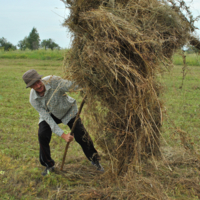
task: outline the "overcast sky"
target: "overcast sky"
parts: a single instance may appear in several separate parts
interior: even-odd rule
[[[69,13],[69,12],[65,7],[64,3],[59,0],[16,0],[18,1],[12,0],[0,0],[0,38],[4,37],[10,42],[15,45],[26,36],[28,36],[33,27],[37,28],[41,40],[50,38],[52,39],[63,48],[69,48],[71,43],[70,35],[67,31],[67,27],[62,27],[62,23]],[[195,16],[200,15],[200,0],[193,0],[193,2],[186,4],[191,6],[191,10]],[[196,25],[200,29],[200,21],[194,25]],[[200,35],[200,30],[197,30],[197,35]],[[191,2],[190,0],[185,2]]]

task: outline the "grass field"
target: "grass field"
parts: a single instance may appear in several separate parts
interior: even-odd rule
[[[42,49],[36,50],[33,51],[28,49],[24,51],[19,50],[9,51],[5,51],[0,49],[0,58],[5,59],[29,59],[46,60],[60,60],[62,61],[68,50],[69,49],[57,50],[53,50],[53,51],[49,49],[47,50]]]
[[[186,55],[186,64],[189,66],[200,66],[200,59],[199,55],[195,54],[196,53],[192,54],[188,54],[186,53],[183,55]],[[183,59],[181,51],[180,53],[176,53],[173,57],[173,61],[174,65],[183,65]]]
[[[46,60],[61,60],[61,62],[69,50],[68,49],[56,50],[46,50],[42,49],[36,50],[33,51],[28,49],[24,51],[19,50],[11,51],[5,51],[1,49],[0,50],[0,59],[27,59]],[[189,66],[200,66],[200,57],[196,54],[189,54],[185,53],[186,57],[186,64]],[[174,65],[183,65],[183,64],[182,51],[178,52],[173,56],[173,61]]]
[[[105,185],[105,178],[101,173],[97,173],[86,159],[78,145],[74,142],[70,145],[63,173],[59,169],[64,151],[65,143],[60,137],[53,134],[51,144],[52,156],[56,162],[56,173],[46,177],[42,177],[41,173],[44,168],[39,164],[38,157],[38,150],[39,148],[37,139],[38,121],[38,113],[33,109],[29,103],[29,89],[25,89],[25,85],[22,79],[23,73],[30,69],[36,69],[40,74],[47,75],[52,74],[62,76],[62,60],[27,59],[11,59],[1,58],[0,61],[0,165],[0,199],[84,199],[163,199],[152,192],[156,189],[148,190],[151,194],[151,198],[145,198],[145,193],[138,189],[137,197],[125,196],[129,192],[131,195],[131,188],[127,189],[127,182],[123,186],[108,182]],[[199,160],[200,146],[200,68],[197,66],[191,66],[187,68],[187,75],[182,83],[182,66],[175,66],[172,70],[159,77],[164,87],[162,99],[164,104],[165,111],[163,117],[162,140],[162,150],[165,162],[164,164],[157,163],[157,169],[150,171],[150,168],[144,170],[137,180],[142,180],[146,183],[142,186],[145,191],[145,185],[150,180],[158,180],[165,195],[165,199],[200,199],[200,164]],[[108,163],[103,156],[102,163],[106,171],[108,167]],[[78,93],[69,94],[76,98],[80,104],[81,99]],[[66,132],[70,130],[61,125]]]

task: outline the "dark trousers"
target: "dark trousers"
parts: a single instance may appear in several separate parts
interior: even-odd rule
[[[39,156],[40,162],[43,166],[50,167],[54,166],[55,162],[54,161],[51,157],[50,147],[49,143],[50,144],[52,133],[50,126],[45,122],[47,121],[42,121],[39,125],[38,138],[40,146],[40,152]],[[99,157],[97,152],[89,135],[85,129],[82,123],[81,124],[81,119],[79,118],[76,125],[74,132],[74,137],[77,143],[78,142],[80,144],[87,158],[91,161],[91,160],[95,161],[96,159],[99,160]],[[72,119],[71,119],[67,125],[68,125],[70,129],[72,129],[73,123],[75,120],[75,118],[74,118]],[[55,117],[56,116],[51,115],[54,120],[57,124],[62,123],[62,121]]]

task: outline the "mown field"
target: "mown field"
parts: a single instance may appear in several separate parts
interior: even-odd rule
[[[86,159],[78,145],[74,141],[70,146],[67,156],[63,172],[59,171],[65,147],[65,142],[59,137],[53,134],[51,145],[52,156],[56,162],[56,172],[43,178],[41,174],[44,168],[40,164],[38,158],[38,150],[39,148],[37,135],[38,127],[38,114],[29,103],[29,89],[26,89],[22,77],[23,73],[30,69],[35,69],[44,76],[52,74],[62,76],[63,74],[63,65],[62,58],[43,59],[38,57],[30,58],[30,57],[14,59],[11,57],[3,58],[0,53],[0,143],[0,199],[89,199],[200,199],[200,123],[200,67],[196,66],[188,66],[186,70],[187,74],[182,84],[182,66],[178,65],[158,77],[163,85],[163,94],[160,98],[162,99],[164,106],[162,137],[162,151],[164,164],[157,163],[155,170],[145,169],[138,175],[142,179],[149,180],[158,179],[166,196],[162,198],[150,191],[152,195],[145,198],[145,193],[138,189],[137,198],[131,195],[125,196],[128,192],[131,194],[124,185],[109,182],[105,183],[106,176],[96,171]],[[81,96],[77,93],[71,93],[70,95],[77,99],[79,104],[81,101]],[[102,164],[107,171],[109,160],[108,162],[102,155]],[[70,132],[67,127],[61,125],[66,132]],[[84,119],[86,124],[88,119]]]

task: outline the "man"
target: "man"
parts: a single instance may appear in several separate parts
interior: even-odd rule
[[[46,175],[50,172],[54,171],[54,167],[55,163],[51,156],[49,143],[50,144],[52,133],[53,132],[62,138],[67,142],[71,142],[74,138],[81,146],[86,156],[98,170],[103,171],[102,167],[99,163],[100,158],[97,152],[89,135],[81,122],[81,119],[79,118],[74,131],[74,137],[69,133],[65,134],[63,130],[57,124],[62,123],[68,125],[71,129],[75,120],[76,115],[78,111],[77,107],[76,100],[65,94],[73,87],[73,83],[70,81],[64,80],[59,77],[55,76],[47,76],[42,79],[42,75],[39,75],[36,70],[32,69],[24,73],[22,78],[26,84],[26,88],[31,88],[30,95],[30,102],[33,107],[38,111],[40,117],[39,122],[38,138],[40,147],[39,159],[41,164],[46,167],[42,175]]]

